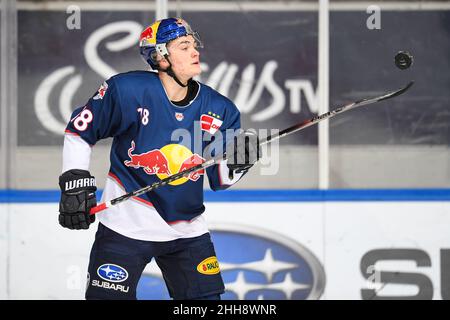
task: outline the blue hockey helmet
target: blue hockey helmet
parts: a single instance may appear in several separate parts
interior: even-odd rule
[[[182,36],[192,35],[196,42],[197,47],[203,47],[197,32],[194,32],[186,21],[180,18],[168,18],[166,19],[158,20],[144,30],[141,34],[139,43],[141,56],[150,65],[152,69],[157,70],[158,68],[158,64],[156,58],[158,53],[165,57],[169,55],[166,44],[171,41]]]

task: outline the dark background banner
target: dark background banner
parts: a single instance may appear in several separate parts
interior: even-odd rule
[[[370,30],[365,26],[368,15],[364,12],[340,12],[330,14],[330,109],[355,100],[376,95],[402,86],[410,80],[416,80],[415,86],[404,96],[344,114],[330,121],[330,140],[332,144],[408,144],[445,145],[449,144],[450,102],[449,90],[450,86],[450,11],[410,11],[382,12],[380,30]],[[317,110],[318,12],[270,12],[247,12],[187,12],[183,15],[200,34],[205,45],[201,55],[204,71],[199,80],[214,87],[234,101],[241,110],[243,127],[261,129],[284,128],[315,115]],[[82,12],[80,29],[70,30],[66,27],[67,13],[58,11],[18,11],[19,36],[18,141],[20,146],[62,145],[62,132],[68,115],[75,107],[82,106],[106,78],[116,73],[147,68],[139,55],[137,43],[140,30],[151,22],[155,13],[131,11],[123,12],[92,11]],[[317,128],[313,127],[282,140],[282,144],[317,145]],[[407,50],[413,54],[415,61],[409,70],[401,71],[394,66],[394,56],[398,50]]]

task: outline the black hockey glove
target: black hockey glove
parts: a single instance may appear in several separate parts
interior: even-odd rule
[[[89,213],[90,209],[96,205],[96,198],[95,191],[97,190],[94,176],[90,175],[89,171],[77,169],[73,169],[63,173],[59,178],[59,184],[61,191],[61,196],[59,208],[59,222],[62,227],[73,229],[88,229],[90,224],[95,221],[95,215],[90,215]]]
[[[239,173],[244,172],[250,169],[261,157],[261,149],[259,145],[259,139],[258,135],[254,132],[249,130],[245,131],[241,130],[240,132],[227,147],[226,152],[227,150],[228,158],[227,165],[230,170],[230,179],[233,172]]]

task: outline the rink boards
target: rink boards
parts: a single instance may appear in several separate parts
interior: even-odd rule
[[[450,223],[450,190],[398,190],[284,191],[238,191],[207,194],[206,213],[227,290],[223,299],[347,299],[408,298],[437,299],[450,299],[450,235],[447,228]],[[88,257],[96,226],[87,231],[71,231],[63,229],[57,223],[57,192],[34,192],[2,193],[0,208],[0,299],[82,299],[84,295]],[[152,262],[145,270],[138,287],[138,298],[143,299],[168,299],[168,294],[156,265]]]

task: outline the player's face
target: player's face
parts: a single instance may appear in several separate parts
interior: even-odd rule
[[[169,43],[168,47],[169,53],[169,58],[172,64],[172,68],[177,76],[182,78],[189,79],[201,73],[200,64],[200,54],[198,50],[198,44],[192,35],[188,35],[176,39]]]

